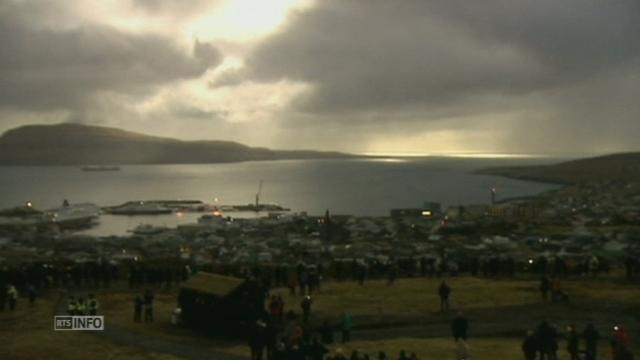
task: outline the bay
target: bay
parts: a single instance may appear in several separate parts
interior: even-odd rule
[[[246,204],[254,202],[259,182],[263,181],[261,202],[277,203],[294,211],[305,211],[313,215],[321,215],[328,209],[334,214],[348,214],[362,216],[375,216],[388,215],[391,208],[420,208],[426,200],[438,202],[444,206],[474,204],[486,204],[490,202],[490,189],[496,187],[497,199],[531,195],[559,187],[555,185],[517,180],[472,173],[476,169],[493,166],[530,165],[552,162],[559,159],[539,158],[481,158],[430,157],[426,158],[389,158],[365,159],[266,161],[220,164],[174,165],[122,165],[120,171],[96,172],[84,172],[78,167],[0,167],[0,208],[18,206],[30,200],[38,210],[60,206],[65,199],[73,203],[92,202],[101,206],[114,205],[133,200],[172,199],[193,199],[211,203],[215,200],[220,204]],[[171,226],[181,223],[196,221],[196,214],[174,215],[137,217],[102,216],[100,225],[89,232],[97,235],[120,234],[141,223]]]

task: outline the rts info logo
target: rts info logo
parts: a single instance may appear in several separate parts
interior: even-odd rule
[[[104,316],[54,316],[54,330],[86,330],[91,331],[100,330],[104,330]]]

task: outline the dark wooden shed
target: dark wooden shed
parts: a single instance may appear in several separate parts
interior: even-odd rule
[[[199,272],[182,284],[179,296],[179,302],[184,323],[196,330],[219,335],[240,335],[253,325],[257,319],[264,315],[264,291],[256,281],[203,272]]]

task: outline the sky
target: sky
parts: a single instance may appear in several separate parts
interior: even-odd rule
[[[506,154],[592,154],[639,150],[640,124],[640,2],[636,0],[489,0],[479,1],[457,0],[124,0],[81,1],[65,0],[3,0],[0,5],[0,132],[20,125],[68,122],[115,127],[155,135],[189,139],[221,139],[280,149],[312,149],[384,154],[499,153]]]

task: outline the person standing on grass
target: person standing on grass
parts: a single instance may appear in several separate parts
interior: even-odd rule
[[[579,355],[579,335],[576,330],[573,324],[568,327],[567,340],[567,351],[570,356],[570,360],[580,360]]]
[[[357,350],[353,350],[349,359],[350,360],[360,360],[361,358],[361,356],[358,350],[356,349]]]
[[[154,297],[153,293],[149,290],[148,289],[145,293],[144,298],[144,322],[153,322],[153,307]]]
[[[406,354],[404,350],[401,350],[399,354],[398,360],[410,360],[408,356],[406,356]]]
[[[532,330],[529,330],[525,338],[522,343],[521,348],[525,357],[525,360],[535,360],[536,356],[536,352],[538,351],[538,343],[537,339]]]
[[[463,314],[460,310],[452,321],[451,326],[454,339],[456,342],[460,339],[467,340],[468,321],[463,315]]]
[[[81,316],[85,316],[86,314],[87,309],[85,301],[82,297],[79,297],[77,301],[76,308],[76,315]]]
[[[288,272],[288,278],[287,285],[289,289],[290,295],[292,295],[292,296],[296,294],[296,289],[298,282],[297,273],[293,269]]]
[[[28,284],[27,289],[29,300],[29,305],[32,306],[34,305],[36,298],[37,292],[35,286],[32,284]]]
[[[346,343],[346,342],[350,341],[350,336],[353,324],[351,315],[347,312],[345,311],[343,312],[342,325],[342,343]]]
[[[301,268],[303,270],[298,272],[298,284],[301,297],[307,295],[308,285],[308,273],[305,267]]]
[[[273,360],[276,350],[276,346],[278,342],[278,335],[279,329],[277,325],[272,321],[267,321],[266,324],[265,336],[266,354],[267,359]]]
[[[553,360],[553,349],[554,335],[554,331],[550,324],[545,320],[540,324],[536,330],[536,336],[538,343],[538,349],[540,353],[540,360]]]
[[[277,297],[274,295],[272,295],[269,302],[269,309],[272,320],[278,318],[278,308]]]
[[[69,296],[68,300],[67,301],[67,313],[72,316],[75,315],[76,315],[77,304],[76,300],[74,296]]]
[[[561,295],[562,291],[560,281],[558,277],[556,277],[558,276],[554,277],[551,283],[551,299],[553,303],[561,301]]]
[[[277,297],[278,313],[278,318],[281,322],[282,321],[284,314],[285,303],[282,297],[283,296],[278,295]]]
[[[281,296],[272,295],[269,305],[269,309],[271,314],[272,320],[280,322],[283,320],[284,310],[284,301]]]
[[[451,292],[451,288],[447,285],[446,281],[443,280],[440,285],[438,291],[439,296],[440,298],[440,302],[441,310],[442,312],[450,310],[449,309],[449,297]]]
[[[134,322],[141,322],[142,320],[142,313],[144,305],[144,300],[140,294],[139,294],[135,297],[134,302]]]
[[[615,326],[613,334],[611,340],[612,352],[613,360],[633,360],[633,355],[631,355],[629,348],[630,343],[630,339],[628,335],[624,329],[620,326]]]
[[[558,359],[557,354],[559,348],[558,343],[558,336],[557,325],[552,323],[551,328],[551,348],[550,359],[552,360],[556,360]]]
[[[0,284],[0,312],[4,312],[6,306],[7,298],[7,288],[1,281]]]
[[[548,277],[544,275],[541,279],[540,284],[540,290],[542,298],[544,301],[548,300],[550,288],[550,281]]]
[[[250,330],[249,338],[248,341],[251,353],[251,360],[262,360],[264,350],[266,343],[266,338],[265,334],[266,328],[266,323],[261,320],[257,320]]]
[[[592,323],[588,323],[582,335],[585,340],[586,348],[586,360],[597,360],[597,346],[600,336],[598,332]]]
[[[7,288],[7,292],[6,292],[9,305],[9,309],[13,311],[15,309],[17,302],[18,296],[18,292],[14,285],[10,284]]]
[[[88,307],[89,313],[92,317],[93,316],[97,315],[97,312],[99,307],[99,303],[97,299],[95,298],[94,294],[89,294],[88,297]]]
[[[303,321],[306,322],[309,320],[311,309],[312,302],[311,296],[307,295],[308,296],[305,296],[301,303],[301,307],[303,312]]]

